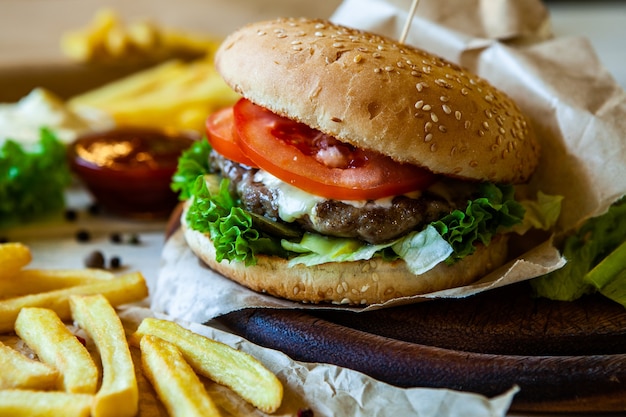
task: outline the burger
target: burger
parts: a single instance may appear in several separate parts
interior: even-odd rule
[[[378,35],[319,20],[303,19],[280,19],[247,25],[227,37],[215,55],[216,68],[228,85],[242,97],[234,105],[207,117],[207,140],[198,142],[182,156],[172,184],[186,204],[180,221],[188,247],[213,270],[253,290],[300,302],[368,305],[470,284],[507,260],[507,235],[524,217],[524,207],[515,200],[515,185],[528,181],[538,163],[539,147],[529,122],[512,99],[475,74],[430,53]]]

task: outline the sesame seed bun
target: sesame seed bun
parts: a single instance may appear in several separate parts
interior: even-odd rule
[[[257,261],[256,265],[247,266],[241,262],[216,261],[214,245],[207,234],[196,231],[188,227],[183,213],[181,224],[185,239],[192,252],[212,269],[232,280],[255,291],[294,301],[312,303],[330,303],[352,305],[366,305],[383,303],[392,299],[418,295],[469,284],[504,263],[507,253],[507,238],[503,235],[496,236],[487,247],[479,245],[473,254],[451,265],[441,263],[426,273],[416,276],[408,270],[405,262],[400,260],[388,262],[377,259],[362,261],[335,263],[330,263],[309,267],[298,265],[290,267],[286,260],[274,256],[256,255]]]
[[[235,32],[224,41],[215,58],[217,69],[228,84],[244,97],[283,116],[299,121],[357,147],[376,151],[389,156],[397,161],[425,167],[436,173],[466,179],[507,183],[526,182],[537,166],[539,147],[528,122],[511,98],[474,74],[437,56],[381,36],[333,24],[327,21],[302,19],[280,19],[249,25]]]

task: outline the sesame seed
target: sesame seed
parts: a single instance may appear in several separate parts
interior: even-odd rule
[[[420,75],[417,71],[413,70],[412,72],[411,70],[411,75],[414,76],[420,76]]]
[[[477,132],[478,135],[482,137],[484,137],[485,133],[483,130],[479,129]]]
[[[484,112],[487,118],[492,118],[493,116],[492,112],[488,109],[486,109],[485,112]]]
[[[362,60],[362,55],[358,54],[353,58],[353,61],[356,63],[360,63]]]
[[[378,44],[377,49],[381,51],[385,49],[384,48],[382,45],[379,45]]]
[[[419,92],[422,92],[423,90],[427,85],[425,83],[421,82],[416,84],[416,87]]]
[[[440,97],[440,101],[445,103],[446,102],[450,101],[449,100],[449,97],[444,95],[443,95],[441,96]]]
[[[390,66],[386,66],[384,69],[386,70],[384,71],[390,72],[394,71],[394,67]]]
[[[381,56],[381,54],[377,52],[375,52],[371,55],[375,58],[380,58]]]
[[[438,117],[435,113],[431,113],[430,116],[431,116],[431,120],[436,123],[438,122]]]
[[[460,121],[462,117],[462,113],[459,111],[455,111],[455,118]]]
[[[443,133],[447,132],[447,128],[443,125],[439,125],[438,129]]]
[[[467,129],[469,129],[471,126],[471,121],[467,120],[466,120],[464,124],[464,128]]]
[[[469,91],[464,86],[461,90],[461,94],[465,96],[466,95],[468,95]]]
[[[326,26],[322,23],[318,23],[315,25],[315,29],[324,29],[325,27]]]
[[[432,152],[436,152],[438,148],[436,143],[432,143],[430,147],[430,151]]]
[[[424,138],[424,142],[429,142],[433,139],[433,135],[432,133],[428,133]]]
[[[450,156],[454,156],[454,155],[456,152],[457,151],[457,147],[455,146],[453,146],[450,151]]]
[[[376,73],[380,73],[381,72],[380,68],[374,68],[373,72],[374,71]]]
[[[486,94],[485,99],[488,102],[492,102],[494,100],[494,96],[492,95],[487,95]]]
[[[485,130],[489,130],[489,126],[490,127],[488,122],[486,121],[485,120],[482,124],[482,126],[483,126]]]
[[[427,104],[425,105],[421,108],[425,111],[430,111],[432,109],[431,105]]]
[[[442,106],[443,111],[447,114],[451,114],[452,110],[451,109],[448,105],[445,104],[443,105]]]
[[[341,48],[345,46],[341,43],[336,42],[338,43],[333,43],[333,45],[332,46],[336,48]]]
[[[317,37],[323,37],[325,36],[324,33],[318,31],[313,34]]]
[[[257,35],[262,36],[266,35],[267,33],[264,31],[259,30],[258,32],[257,30]]]
[[[430,131],[432,127],[432,123],[430,122],[426,122],[424,126],[424,128],[425,132],[429,132]]]
[[[422,107],[424,104],[423,100],[420,100],[415,103],[415,108],[418,109],[422,108]]]

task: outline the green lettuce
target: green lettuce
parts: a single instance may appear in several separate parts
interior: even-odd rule
[[[331,262],[339,262],[367,260],[377,256],[381,256],[389,260],[394,259],[403,259],[414,274],[419,275],[429,270],[439,263],[447,259],[452,252],[452,248],[439,234],[433,226],[428,226],[423,231],[410,233],[402,238],[383,244],[368,244],[355,239],[324,236],[313,233],[306,233],[300,242],[282,241],[283,247],[288,250],[300,254],[290,260],[289,266],[300,264],[311,266]],[[392,250],[391,256],[387,250]]]
[[[211,148],[210,143],[205,139],[194,142],[188,149],[183,152],[178,161],[177,169],[172,177],[171,188],[179,197],[181,201],[189,199],[193,194],[193,189],[198,177],[210,172],[209,159]]]
[[[216,260],[220,262],[225,259],[229,261],[243,262],[247,265],[252,265],[256,263],[256,254],[261,253],[280,256],[286,255],[280,244],[277,240],[263,234],[254,228],[251,215],[237,205],[237,201],[232,197],[229,191],[229,181],[224,179],[220,182],[218,192],[211,192],[203,176],[199,176],[195,179],[192,191],[193,199],[186,216],[187,224],[194,230],[209,234],[216,250]]]
[[[479,198],[469,201],[465,210],[455,210],[432,224],[439,233],[453,248],[453,253],[447,260],[451,263],[473,253],[477,242],[488,245],[494,235],[505,228],[509,228],[522,222],[525,211],[524,207],[514,199],[514,186],[506,185],[500,186],[490,183],[485,183],[480,185]]]
[[[577,232],[566,238],[561,249],[563,255],[567,262],[564,267],[541,277],[536,278],[530,281],[531,287],[536,295],[554,300],[569,301],[575,300],[586,294],[600,292],[626,306],[626,298],[620,288],[626,288],[626,256],[621,256],[624,249],[620,247],[626,239],[626,199],[622,199],[610,207],[603,215],[587,220]],[[602,262],[605,258],[609,259],[609,263]]]
[[[17,141],[7,140],[0,148],[0,227],[30,221],[50,215],[63,209],[65,205],[64,190],[71,182],[71,176],[66,157],[66,149],[64,144],[59,141],[52,131],[46,128],[41,128],[39,140],[34,148],[26,150]]]

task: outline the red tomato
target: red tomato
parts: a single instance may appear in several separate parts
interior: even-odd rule
[[[310,193],[331,199],[346,200],[371,200],[401,194],[426,188],[435,181],[435,175],[428,171],[413,165],[397,163],[390,158],[376,152],[359,149],[339,141],[305,125],[277,115],[242,98],[234,105],[234,115],[237,134],[236,140],[244,153],[258,166],[280,179]]]
[[[206,122],[206,130],[208,139],[213,149],[225,157],[233,161],[252,167],[257,167],[241,150],[239,146],[235,141],[233,108],[229,107],[218,111],[210,115]]]

